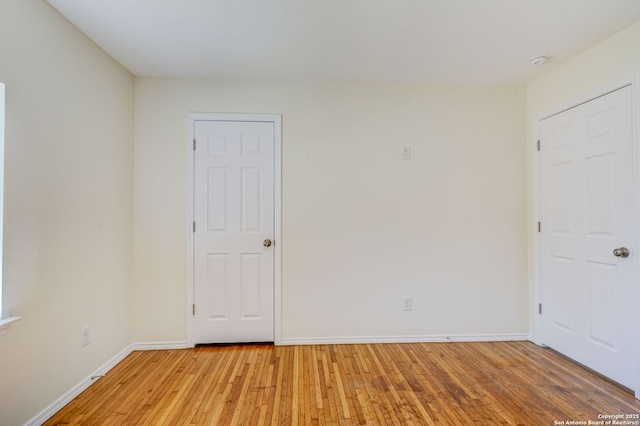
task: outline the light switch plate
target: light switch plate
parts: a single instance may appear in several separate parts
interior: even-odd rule
[[[410,160],[411,158],[411,146],[403,146],[402,149],[402,160]]]

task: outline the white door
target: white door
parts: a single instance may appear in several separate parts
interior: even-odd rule
[[[194,300],[195,304],[194,333],[195,343],[274,342],[274,141],[274,122],[194,121],[196,146],[194,161]]]
[[[541,333],[542,343],[632,389],[636,390],[638,351],[637,293],[635,275],[636,252],[634,244],[634,218],[631,86],[628,86],[543,120],[540,124],[540,181],[541,315]],[[621,251],[613,251],[623,247],[631,254],[624,258]]]

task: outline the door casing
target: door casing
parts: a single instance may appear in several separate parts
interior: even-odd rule
[[[194,235],[193,231],[194,213],[194,176],[195,170],[193,145],[195,137],[195,121],[227,121],[250,122],[268,122],[273,123],[275,132],[274,139],[274,274],[274,344],[281,345],[281,263],[282,253],[281,222],[281,208],[282,166],[281,162],[282,150],[281,114],[203,113],[188,113],[187,164],[187,201],[186,229],[187,235],[186,296],[186,347],[193,347],[195,342],[193,306],[195,302],[194,285],[195,276],[194,269]]]
[[[640,247],[638,243],[640,239],[640,174],[637,169],[640,165],[640,140],[639,136],[640,122],[640,101],[639,97],[640,75],[635,75],[631,77],[625,78],[545,112],[534,115],[532,126],[531,156],[532,160],[531,220],[529,225],[532,244],[532,275],[533,287],[530,293],[530,341],[542,346],[540,331],[541,327],[541,320],[538,311],[538,306],[541,300],[541,273],[540,236],[538,232],[540,193],[540,159],[538,154],[537,145],[540,123],[544,119],[567,110],[624,87],[631,86],[632,94],[633,181],[634,203],[633,207],[634,227],[634,234],[631,238],[637,251],[636,256],[640,256]],[[635,393],[636,399],[640,399],[640,312],[636,312],[634,323],[637,325],[635,335],[629,337],[636,339],[638,375],[636,389],[632,389]],[[640,307],[640,262],[636,262],[635,280],[636,284],[635,296],[636,304]]]

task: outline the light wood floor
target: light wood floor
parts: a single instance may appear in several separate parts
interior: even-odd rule
[[[264,345],[202,347],[186,350],[134,352],[48,421],[46,425],[72,424],[77,425],[165,425],[354,425],[358,424],[525,425],[553,425],[555,421],[579,420],[598,421],[598,414],[640,414],[640,402],[617,387],[549,351],[527,342],[496,342],[492,343],[450,343],[335,345],[280,347]]]

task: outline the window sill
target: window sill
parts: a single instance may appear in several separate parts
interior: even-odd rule
[[[21,317],[7,317],[9,318],[1,319],[0,322],[0,336],[7,333],[12,323],[13,323],[21,319]]]

